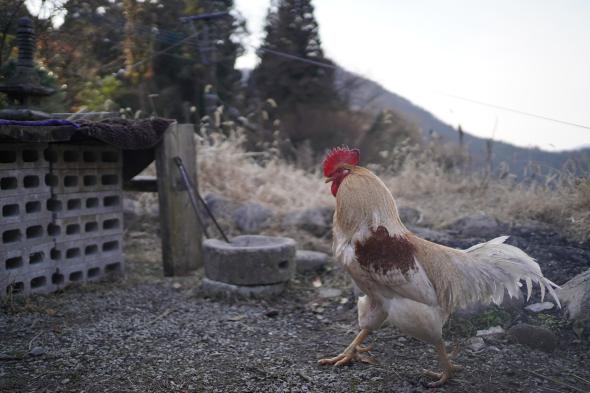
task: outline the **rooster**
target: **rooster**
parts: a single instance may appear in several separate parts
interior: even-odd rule
[[[519,248],[505,244],[506,235],[464,250],[450,248],[424,240],[411,232],[401,222],[394,199],[390,191],[380,179],[368,169],[359,166],[360,150],[343,147],[331,150],[323,162],[324,175],[336,200],[336,208],[333,221],[333,252],[365,296],[358,298],[358,319],[360,331],[350,345],[340,354],[332,358],[320,359],[319,364],[344,365],[354,360],[374,362],[373,358],[363,353],[370,351],[361,344],[371,332],[386,324],[393,324],[403,333],[434,345],[442,372],[425,371],[426,375],[436,380],[428,385],[434,388],[443,384],[463,367],[451,362],[442,338],[442,328],[453,311],[477,303],[490,303],[501,304],[506,290],[512,298],[520,295],[521,279],[527,283],[528,301],[534,281],[539,284],[542,298],[548,290],[560,307],[554,288],[558,286],[544,277],[538,264]]]

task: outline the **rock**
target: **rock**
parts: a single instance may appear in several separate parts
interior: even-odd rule
[[[225,283],[239,285],[263,285],[281,283],[289,281],[295,270],[295,241],[289,238],[279,237],[248,235],[233,237],[230,244],[217,239],[208,239],[203,242],[203,258],[205,275],[208,279]]]
[[[521,291],[517,297],[511,297],[506,290],[504,296],[502,303],[500,307],[506,310],[513,311],[521,311],[525,303],[525,297]]]
[[[37,346],[35,347],[33,347],[29,352],[29,356],[35,357],[39,356],[43,356],[41,355],[45,354],[45,349],[41,347]]]
[[[517,233],[526,234],[530,234],[534,233],[536,234],[544,232],[547,233],[551,233],[551,232],[555,233],[555,228],[548,224],[543,222],[531,219],[519,220],[518,225],[511,228],[511,233],[514,229]]]
[[[159,206],[157,202],[153,203],[142,202],[138,200],[127,197],[123,197],[123,211],[124,215],[128,218],[132,218],[144,216],[147,216],[151,218],[159,218]]]
[[[212,213],[216,219],[224,218],[228,218],[232,217],[235,210],[240,206],[239,203],[213,193],[209,193],[203,198]],[[209,216],[206,211],[201,211],[201,216],[204,217],[207,222],[212,222]]]
[[[232,217],[237,228],[242,232],[251,234],[260,232],[268,223],[273,214],[273,211],[257,203],[250,202],[242,205],[233,212]]]
[[[494,326],[496,327],[491,327],[487,329],[483,330],[478,330],[476,334],[478,337],[491,335],[498,334],[504,334],[505,330],[500,326]]]
[[[427,240],[438,243],[449,243],[450,239],[449,235],[445,232],[409,225],[407,228],[418,236]]]
[[[460,218],[450,225],[453,229],[457,230],[463,234],[473,237],[478,237],[497,236],[502,229],[503,228],[498,220],[481,212],[466,216]]]
[[[474,352],[478,352],[479,351],[485,347],[485,343],[483,339],[480,337],[471,337],[467,342],[467,348]]]
[[[587,270],[565,283],[558,291],[558,296],[567,309],[567,314],[569,319],[573,320],[573,329],[579,337],[590,336],[590,270]]]
[[[302,273],[315,272],[321,270],[325,267],[328,262],[329,257],[327,254],[320,252],[308,250],[297,250],[295,256],[296,268],[297,272]]]
[[[533,349],[537,349],[546,352],[551,352],[558,346],[558,339],[556,335],[548,329],[541,327],[522,323],[510,328],[507,333],[512,340],[518,343],[529,347]]]
[[[123,212],[124,214],[132,217],[141,215],[143,213],[143,209],[141,207],[140,203],[136,200],[128,198],[124,198],[123,201]]]
[[[155,219],[159,219],[159,208],[158,203],[143,203],[139,200],[134,199],[127,197],[123,197],[123,206],[124,224],[126,228],[133,227],[137,222],[142,221],[147,218],[151,220]]]
[[[323,298],[331,298],[340,297],[342,294],[342,290],[335,288],[320,288],[318,291],[319,296]]]
[[[323,236],[331,230],[332,222],[333,209],[328,207],[322,207],[318,208],[315,208],[287,213],[283,218],[282,223],[283,228],[290,228],[295,227],[306,231],[314,235],[319,237]]]
[[[422,221],[422,213],[418,210],[414,208],[408,207],[398,207],[398,213],[402,222],[406,225],[416,225]]]
[[[544,302],[542,303],[536,303],[526,306],[525,309],[529,311],[537,313],[545,310],[549,310],[554,308],[554,303],[550,302]]]
[[[589,269],[565,283],[558,291],[558,296],[560,300],[567,308],[567,312],[569,319],[578,320],[590,321],[590,269]]]
[[[150,217],[155,218],[159,218],[160,215],[159,210],[159,204],[157,203],[153,204],[151,204],[145,207],[145,213]]]

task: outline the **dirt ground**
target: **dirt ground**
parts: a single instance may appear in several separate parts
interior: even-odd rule
[[[335,266],[316,276],[298,275],[284,295],[268,301],[253,300],[209,299],[198,288],[201,273],[181,278],[161,278],[159,241],[154,232],[139,225],[126,234],[127,276],[116,281],[70,288],[58,294],[6,301],[0,313],[0,391],[5,392],[419,392],[428,391],[421,370],[438,368],[433,347],[400,334],[394,328],[384,328],[368,338],[380,363],[376,366],[357,363],[339,368],[316,364],[319,358],[338,354],[356,334],[356,308],[350,285],[343,273]],[[590,392],[590,345],[574,335],[570,325],[555,311],[542,317],[519,311],[510,313],[492,309],[482,316],[468,320],[454,318],[445,334],[447,341],[463,343],[457,362],[466,368],[438,392]],[[560,346],[550,354],[512,343],[505,336],[487,337],[484,349],[474,352],[465,344],[477,329],[497,325],[508,327],[521,321],[550,327],[560,338]],[[549,236],[543,240],[545,247],[571,247],[583,257],[572,271],[584,270],[588,248],[569,244]],[[326,298],[321,296],[321,288],[340,288],[342,295]],[[530,252],[537,250],[517,231],[516,239]],[[552,263],[552,256],[536,256],[542,265]]]

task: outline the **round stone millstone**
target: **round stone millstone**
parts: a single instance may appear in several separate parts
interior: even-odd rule
[[[254,235],[246,235],[232,238],[229,243],[216,239],[208,239],[203,242],[203,253],[205,276],[210,280],[235,285],[250,286],[276,284],[287,282],[293,276],[295,268],[295,260],[296,244],[294,240],[289,238]]]
[[[202,288],[207,294],[215,296],[222,296],[229,297],[233,296],[251,298],[263,298],[281,294],[286,288],[288,284],[287,282],[265,285],[254,285],[250,286],[229,284],[204,278],[202,281]]]

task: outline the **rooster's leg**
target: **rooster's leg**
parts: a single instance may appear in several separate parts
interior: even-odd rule
[[[462,366],[454,364],[450,361],[443,341],[441,340],[436,346],[436,350],[438,354],[440,366],[444,370],[440,373],[429,371],[425,371],[425,375],[433,378],[438,380],[429,384],[428,383],[428,387],[436,387],[440,386],[444,384],[458,371],[462,370]]]
[[[329,364],[339,366],[348,364],[353,360],[359,360],[359,361],[371,364],[377,364],[376,359],[363,353],[370,351],[370,347],[365,347],[361,346],[362,343],[370,333],[367,329],[362,329],[348,347],[340,354],[332,358],[327,358],[319,360],[319,364],[325,365]]]

